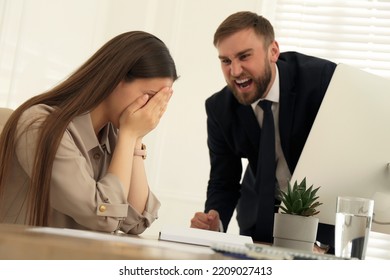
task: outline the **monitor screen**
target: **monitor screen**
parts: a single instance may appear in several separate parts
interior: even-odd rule
[[[292,176],[291,182],[301,181],[305,176],[308,186],[320,187],[318,194],[323,204],[317,209],[321,212],[317,215],[321,223],[334,225],[335,221],[336,202],[337,196],[354,196],[374,199],[374,215],[372,230],[377,232],[390,233],[390,80],[383,78],[344,64],[339,64],[336,69],[301,155],[296,168]]]

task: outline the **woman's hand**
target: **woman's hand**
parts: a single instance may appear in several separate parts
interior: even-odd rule
[[[138,98],[123,111],[120,117],[119,124],[119,129],[121,133],[126,132],[131,134],[137,138],[141,138],[154,129],[158,124],[167,107],[169,101],[173,91],[171,87],[165,87],[154,95],[150,97],[148,94],[146,94]]]

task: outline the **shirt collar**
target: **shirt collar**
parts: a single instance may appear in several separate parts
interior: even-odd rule
[[[96,147],[101,147],[105,146],[108,153],[111,153],[111,150],[109,142],[109,126],[108,124],[102,128],[102,135],[100,144],[93,128],[92,122],[91,118],[90,113],[88,113],[75,117],[72,121],[82,139],[86,148],[89,151]]]

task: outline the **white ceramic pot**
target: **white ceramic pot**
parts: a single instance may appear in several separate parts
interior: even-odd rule
[[[307,251],[312,251],[316,238],[319,220],[318,218],[278,213],[275,213],[273,234],[274,238],[274,246],[296,249]]]

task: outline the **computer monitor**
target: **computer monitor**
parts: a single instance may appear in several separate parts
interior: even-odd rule
[[[374,199],[374,218],[371,230],[384,233],[390,233],[390,80],[383,78],[344,64],[339,64],[336,69],[292,177],[291,182],[300,181],[305,177],[308,186],[320,187],[318,194],[323,205],[318,208],[321,212],[317,215],[321,223],[334,225],[335,221],[336,201],[337,196],[354,196]]]

